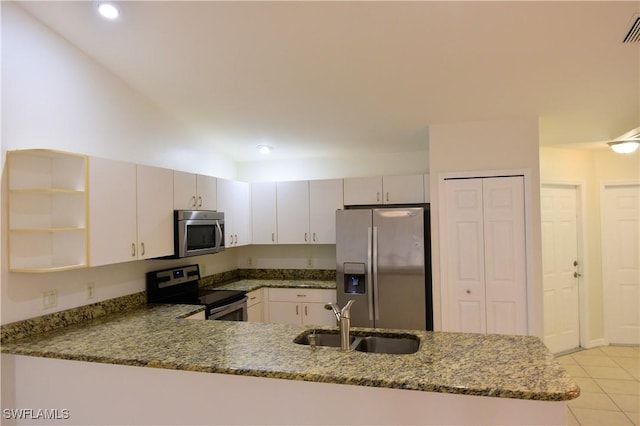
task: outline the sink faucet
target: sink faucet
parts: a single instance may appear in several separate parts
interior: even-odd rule
[[[345,306],[341,310],[336,304],[332,303],[327,303],[324,307],[328,310],[332,310],[332,311],[336,317],[337,323],[339,326],[341,338],[341,349],[344,351],[350,351],[350,311],[351,307],[355,300],[349,300]]]

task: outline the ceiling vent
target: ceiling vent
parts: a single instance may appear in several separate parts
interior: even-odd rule
[[[631,20],[630,27],[622,43],[627,43],[640,42],[640,14],[636,14]]]

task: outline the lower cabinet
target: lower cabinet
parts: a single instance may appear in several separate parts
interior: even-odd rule
[[[336,291],[325,289],[290,289],[272,288],[268,290],[268,321],[272,323],[280,323],[302,325],[336,325],[336,319],[332,311],[324,309],[324,305],[328,303],[336,303]]]
[[[247,293],[248,300],[247,301],[247,321],[252,322],[264,322],[264,314],[263,293],[263,289],[261,288]]]

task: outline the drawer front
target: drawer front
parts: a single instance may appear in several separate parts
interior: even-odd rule
[[[247,307],[252,306],[263,301],[263,289],[259,289],[247,293],[248,300],[247,301]]]
[[[296,302],[311,302],[319,303],[336,302],[336,290],[320,289],[301,289],[269,288],[269,301]]]

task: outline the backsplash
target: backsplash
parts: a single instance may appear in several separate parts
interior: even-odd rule
[[[132,308],[146,303],[146,291],[141,292],[70,309],[15,322],[0,326],[0,344],[79,323],[106,315]],[[199,282],[200,287],[215,286],[241,279],[297,280],[323,280],[330,281],[336,278],[335,270],[261,269],[238,269],[204,277]]]

